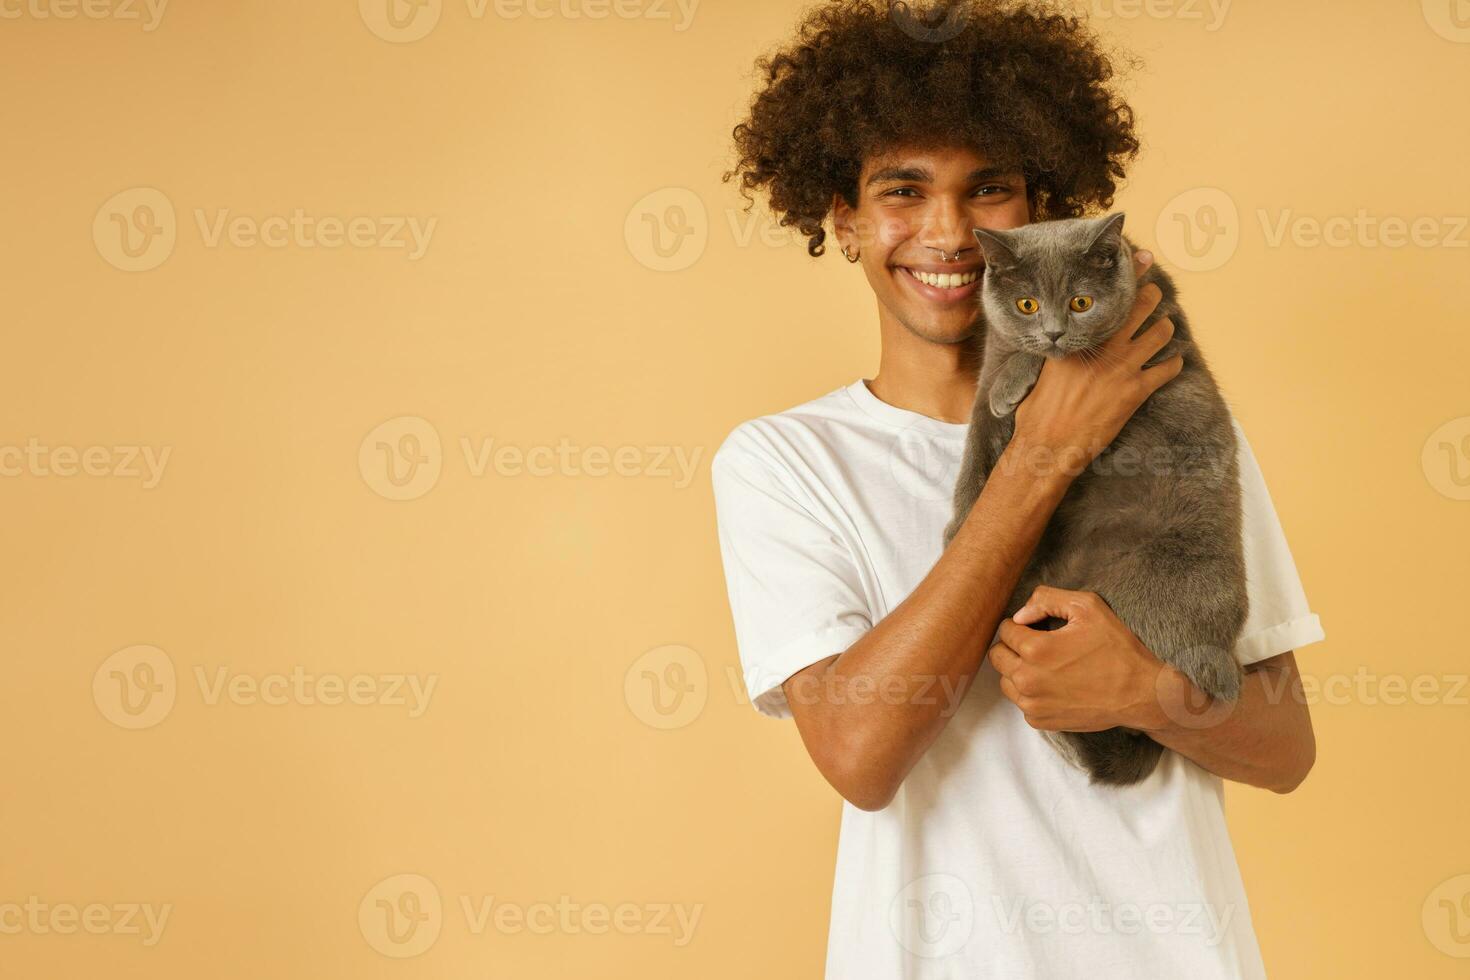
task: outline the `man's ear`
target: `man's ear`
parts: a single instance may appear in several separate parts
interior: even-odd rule
[[[830,211],[835,236],[839,243],[856,244],[861,249],[861,241],[856,240],[854,225],[855,209],[844,199],[840,193],[834,193]]]

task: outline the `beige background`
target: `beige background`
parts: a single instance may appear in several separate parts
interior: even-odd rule
[[[537,4],[434,0],[391,21],[383,2],[175,3],[158,12],[123,0],[14,0],[0,6],[3,322],[4,687],[0,687],[0,960],[7,975],[143,977],[817,977],[821,969],[839,807],[787,725],[759,718],[743,699],[717,548],[707,463],[730,427],[874,373],[877,353],[871,293],[835,252],[816,262],[718,179],[758,53],[790,30],[797,4],[727,0]],[[1470,966],[1469,695],[1463,629],[1470,499],[1464,90],[1470,78],[1470,11],[1464,1],[1239,3],[1097,1],[1096,24],[1148,62],[1127,84],[1147,146],[1116,206],[1170,267],[1264,470],[1326,640],[1300,654],[1317,694],[1318,767],[1288,798],[1231,786],[1227,806],[1266,961],[1275,977],[1461,977]],[[425,249],[393,247],[409,217],[430,231]],[[1337,218],[1341,245],[1313,242],[1310,223]],[[160,937],[129,904],[169,912]],[[300,210],[311,230],[279,224]]]

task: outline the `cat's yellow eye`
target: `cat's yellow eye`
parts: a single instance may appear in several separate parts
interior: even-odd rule
[[[1091,308],[1094,302],[1091,296],[1073,296],[1069,304],[1071,310],[1075,312],[1085,312]]]
[[[1023,314],[1030,315],[1036,313],[1039,309],[1039,304],[1034,298],[1028,297],[1022,297],[1016,301],[1016,306]]]

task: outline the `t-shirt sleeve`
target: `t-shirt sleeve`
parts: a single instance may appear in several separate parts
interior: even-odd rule
[[[1249,605],[1247,619],[1234,650],[1237,661],[1244,666],[1326,638],[1318,616],[1312,612],[1262,473],[1244,433],[1236,420],[1236,431],[1243,517],[1242,527]]]
[[[859,568],[847,543],[777,459],[766,451],[745,425],[736,428],[719,448],[710,464],[720,549],[744,681],[753,705],[760,713],[783,719],[792,715],[781,683],[805,667],[844,651],[872,627]]]

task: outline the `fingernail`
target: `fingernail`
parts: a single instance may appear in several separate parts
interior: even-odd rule
[[[1136,254],[1136,256],[1142,265],[1148,265],[1152,263],[1154,259],[1152,252],[1145,250],[1139,250]]]

